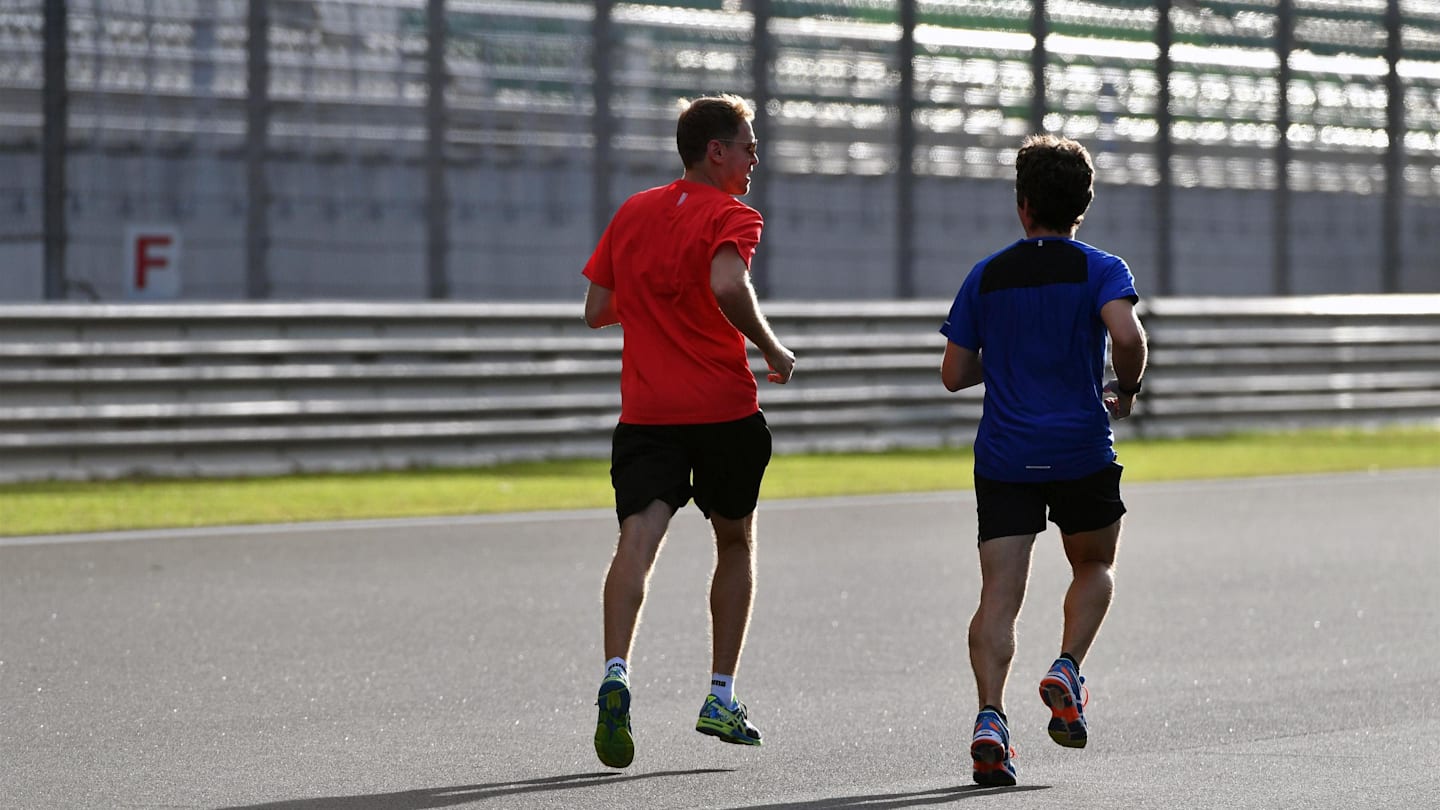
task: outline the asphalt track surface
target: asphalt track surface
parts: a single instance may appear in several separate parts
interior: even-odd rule
[[[1092,742],[1080,751],[1050,742],[1035,685],[1057,651],[1060,597],[1068,576],[1053,528],[1040,538],[1007,704],[1018,749],[1019,787],[983,790],[971,784],[967,747],[975,706],[964,635],[978,586],[971,492],[761,504],[760,592],[738,686],[766,740],[761,749],[725,745],[692,730],[709,679],[706,588],[712,556],[706,527],[692,507],[678,515],[654,576],[633,662],[637,756],[629,770],[609,771],[593,758],[594,693],[601,673],[599,587],[613,542],[614,516],[606,510],[462,519],[197,530],[0,540],[0,808],[283,808],[287,810],[412,810],[453,807],[554,808],[1440,808],[1440,469],[1392,473],[1131,485],[1115,605],[1087,664]]]

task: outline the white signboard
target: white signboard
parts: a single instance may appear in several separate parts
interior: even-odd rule
[[[178,227],[166,225],[151,226],[128,226],[125,233],[124,290],[126,299],[173,299],[178,297],[181,287],[181,240]]]

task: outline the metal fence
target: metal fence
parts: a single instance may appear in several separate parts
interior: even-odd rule
[[[0,305],[0,481],[103,478],[140,475],[203,476],[480,465],[506,460],[606,456],[619,409],[620,333],[585,328],[578,304],[374,303]],[[1141,316],[1151,339],[1151,364],[1136,415],[1116,426],[1121,436],[1188,436],[1263,429],[1440,422],[1440,295],[1402,296],[1163,299],[1142,302]],[[978,424],[983,388],[948,393],[938,380],[946,300],[906,302],[771,303],[766,309],[777,331],[801,358],[798,376],[784,387],[762,384],[761,400],[781,451],[967,446]],[[754,369],[764,374],[763,358],[752,356]]]
[[[1020,136],[1044,129],[1084,140],[1098,159],[1100,195],[1081,236],[1129,258],[1146,293],[1165,295],[1440,291],[1440,3],[1435,0],[1223,0],[1216,2],[916,0],[696,0],[647,3],[490,0],[0,0],[0,211],[0,300],[119,299],[135,293],[137,274],[183,268],[183,284],[168,293],[184,299],[441,298],[493,300],[574,297],[578,271],[604,222],[624,195],[677,174],[673,125],[677,99],[715,91],[736,91],[756,102],[762,164],[750,201],[768,217],[755,280],[771,298],[920,297],[951,294],[959,269],[1018,234],[1007,184]],[[135,234],[151,228],[177,242],[150,267],[137,260]]]

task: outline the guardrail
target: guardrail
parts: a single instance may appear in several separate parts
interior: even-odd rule
[[[605,455],[618,411],[619,329],[586,329],[577,304],[364,303],[317,302],[280,304],[58,305],[0,306],[0,481],[158,476],[220,476],[489,464],[509,460]],[[1255,429],[1440,421],[1440,295],[1237,299],[1163,299],[1141,304],[1153,355],[1137,416],[1117,426],[1119,435],[1183,436]],[[980,415],[981,390],[950,394],[937,380],[946,301],[851,303],[770,302],[765,307],[777,331],[800,358],[795,379],[784,388],[762,384],[761,397],[780,452],[964,445],[972,439]]]

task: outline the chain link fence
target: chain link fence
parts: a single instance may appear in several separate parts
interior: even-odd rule
[[[678,175],[673,122],[681,98],[734,91],[756,102],[762,161],[750,200],[768,219],[756,267],[757,285],[772,299],[948,297],[971,262],[1020,235],[1013,208],[1012,156],[1024,134],[1044,130],[1075,137],[1089,146],[1099,169],[1097,201],[1079,236],[1127,257],[1147,294],[1176,295],[1440,291],[1440,3],[1435,0],[1235,0],[1231,2],[1024,2],[1005,0],[693,0],[684,4],[504,0],[0,0],[0,211],[0,300],[171,298],[198,300],[358,298],[500,300],[574,299],[580,268],[608,217],[627,194]]]

